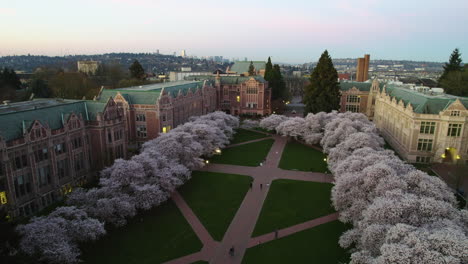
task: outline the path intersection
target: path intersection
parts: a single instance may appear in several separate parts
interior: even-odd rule
[[[210,164],[201,169],[202,171],[246,175],[253,178],[252,189],[248,191],[227,230],[221,242],[215,241],[203,225],[195,214],[177,191],[173,193],[172,198],[200,240],[202,241],[203,247],[201,251],[166,262],[166,264],[189,264],[198,261],[207,261],[213,264],[236,264],[241,263],[246,250],[251,247],[268,242],[276,238],[274,232],[255,237],[250,237],[253,231],[272,182],[277,179],[284,179],[328,183],[332,183],[332,176],[328,174],[312,172],[308,172],[285,170],[278,168],[282,153],[287,142],[287,138],[273,135],[274,142],[262,166],[254,167],[220,164]],[[338,219],[338,213],[334,213],[329,215],[321,217],[279,230],[277,231],[279,238],[283,237],[326,223],[333,221]],[[231,147],[264,140],[264,138],[228,146]],[[231,247],[235,247],[235,252],[234,256],[229,255],[229,251]],[[264,188],[259,188],[261,184]]]

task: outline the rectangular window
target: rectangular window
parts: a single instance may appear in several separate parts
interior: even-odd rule
[[[121,140],[123,137],[123,131],[121,130],[117,130],[119,131],[114,131],[114,141]]]
[[[428,157],[423,157],[417,156],[416,159],[416,163],[430,163],[430,159],[432,158]]]
[[[164,128],[163,126],[163,131],[161,132],[165,133],[169,132],[171,128],[171,126],[165,126]]]
[[[40,148],[35,151],[34,153],[36,162],[40,162],[48,159],[48,148],[46,147],[42,148]]]
[[[448,133],[447,131],[447,136],[454,137],[459,137],[461,133],[462,125],[463,124],[449,124]]]
[[[50,166],[45,166],[37,169],[37,179],[38,177],[39,186],[42,187],[47,185],[51,183],[51,179]]]
[[[73,149],[76,149],[82,147],[82,141],[81,137],[77,137],[72,140]]]
[[[57,144],[56,143],[54,147],[56,155],[58,155],[62,154],[66,152],[66,145],[63,141],[62,143]]]
[[[237,103],[238,102],[240,102],[240,96],[236,96]]]
[[[137,137],[144,138],[148,137],[147,136],[147,130],[145,125],[137,125],[136,127]]]
[[[57,161],[57,174],[59,179],[66,177],[68,173],[68,159],[65,159]]]
[[[458,110],[453,110],[452,112],[451,110],[450,116],[460,116],[460,111]]]
[[[417,146],[418,151],[432,151],[433,141],[432,139],[418,139],[418,148]]]
[[[17,199],[18,198],[19,198],[30,193],[31,193],[31,175],[30,173],[26,173],[28,174],[20,175],[14,178],[14,186]]]
[[[85,168],[84,159],[84,153],[83,152],[76,154],[74,157],[74,168],[76,172],[79,172]]]
[[[118,145],[116,148],[116,159],[120,158],[124,158],[124,156],[123,145]]]
[[[420,133],[423,134],[434,134],[435,130],[435,122],[426,122],[422,121],[421,124],[420,129]]]
[[[146,117],[145,114],[136,114],[136,121],[140,122],[144,122],[146,121]]]
[[[360,109],[359,106],[360,105],[346,105],[345,107],[345,111],[350,112],[356,112],[358,113]]]
[[[258,93],[258,89],[254,87],[248,87],[247,90],[247,94],[256,94]]]
[[[347,101],[345,102],[350,103],[360,103],[360,96],[354,95],[348,95],[347,97]]]
[[[24,168],[28,166],[27,155],[25,154],[18,154],[15,156],[15,160],[14,164],[17,171],[18,170]]]

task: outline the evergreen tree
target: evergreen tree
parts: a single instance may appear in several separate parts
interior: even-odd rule
[[[255,73],[255,69],[252,61],[251,61],[248,72],[249,76],[253,76],[257,75]]]
[[[269,82],[271,82],[273,78],[273,67],[270,56],[269,58],[268,56],[268,61],[267,61],[265,70],[264,79]]]
[[[340,91],[337,72],[333,65],[331,57],[329,55],[327,50],[325,50],[319,60],[310,77],[310,84],[305,89],[304,102],[306,105],[305,114],[310,112],[317,113],[322,111],[326,112],[330,112],[333,110],[338,110],[340,106]]]
[[[278,64],[273,65],[271,86],[272,90],[272,100],[280,99],[287,100],[287,97],[286,84],[281,73],[280,68]]]
[[[468,68],[460,66],[462,63],[461,54],[457,48],[452,52],[452,53],[449,59],[449,62],[444,65],[444,71],[438,81],[438,86],[444,88],[446,93],[459,96],[468,96]]]
[[[139,60],[135,60],[131,66],[129,67],[131,78],[140,79],[144,79],[145,77],[145,72],[143,68],[139,62],[137,61]]]

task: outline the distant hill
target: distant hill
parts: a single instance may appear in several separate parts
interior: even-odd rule
[[[127,69],[136,58],[144,68],[146,72],[162,73],[166,73],[170,71],[180,71],[180,67],[191,67],[193,71],[213,71],[219,68],[224,69],[230,64],[219,64],[210,60],[186,58],[168,55],[147,53],[111,53],[107,54],[85,55],[53,56],[55,57],[47,56],[28,55],[12,56],[6,56],[0,57],[0,68],[6,67],[11,68],[17,71],[33,72],[40,67],[50,67],[61,68],[67,71],[77,71],[77,61],[88,60],[97,61],[108,64],[113,63],[119,63],[123,68]]]

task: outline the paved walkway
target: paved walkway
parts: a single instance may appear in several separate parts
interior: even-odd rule
[[[202,251],[167,262],[171,264],[188,264],[200,260],[208,261],[213,264],[218,264],[241,263],[243,257],[247,248],[263,243],[267,242],[274,239],[274,233],[267,234],[254,238],[250,238],[269,190],[269,186],[274,179],[286,179],[319,182],[332,182],[332,176],[327,174],[311,172],[293,171],[279,169],[278,167],[283,150],[287,142],[287,138],[273,135],[275,141],[270,150],[262,167],[251,167],[221,164],[211,164],[201,169],[201,171],[206,171],[245,175],[253,177],[253,186],[252,190],[248,191],[235,216],[227,230],[221,242],[214,241],[208,232],[201,223],[193,212],[185,202],[178,192],[175,192],[172,197],[176,204],[192,227],[197,235],[203,243]],[[337,213],[311,220],[294,226],[279,230],[279,236],[283,237],[325,223],[336,220],[338,217]],[[231,247],[235,247],[235,256],[231,257],[228,252]],[[266,139],[265,138],[237,144],[236,145],[246,144]]]

